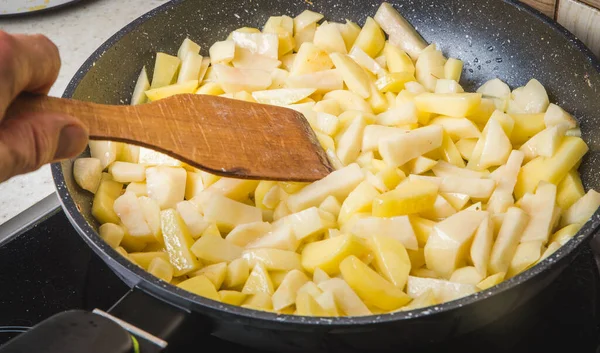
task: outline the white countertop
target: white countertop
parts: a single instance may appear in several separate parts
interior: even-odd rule
[[[0,19],[0,29],[10,33],[41,33],[46,35],[58,45],[61,54],[62,66],[58,79],[50,92],[51,96],[60,96],[77,70],[94,50],[113,34],[137,17],[162,4],[168,0],[93,0],[87,0],[59,10],[27,17]],[[0,224],[26,209],[45,197],[55,191],[49,166],[44,166],[40,170],[24,175],[15,177],[8,181],[0,184]]]

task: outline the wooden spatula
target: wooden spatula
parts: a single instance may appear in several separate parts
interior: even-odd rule
[[[314,181],[324,177],[333,170],[313,131],[302,114],[292,109],[206,95],[182,94],[146,104],[134,106],[118,105],[105,105],[75,100],[35,95],[22,95],[9,107],[6,118],[26,112],[49,112],[64,113],[78,118],[88,126],[91,139],[120,141],[147,147],[159,151],[200,169],[222,176],[250,179],[260,179],[286,181]]]

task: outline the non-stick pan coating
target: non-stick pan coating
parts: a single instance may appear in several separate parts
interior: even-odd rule
[[[72,177],[72,160],[52,166],[57,189],[68,216],[90,246],[130,285],[138,285],[159,297],[207,316],[212,323],[216,335],[239,343],[273,349],[307,351],[343,350],[348,351],[405,348],[412,344],[443,340],[487,324],[497,317],[516,308],[548,285],[573,258],[582,242],[596,229],[599,223],[598,212],[582,229],[578,235],[548,259],[528,271],[493,288],[459,300],[416,311],[366,317],[326,319],[276,315],[217,303],[198,297],[160,281],[118,255],[99,238],[95,230],[97,226],[90,213],[91,195],[77,187]],[[499,77],[513,87],[524,85],[530,78],[537,78],[547,89],[552,100],[577,116],[590,151],[580,167],[585,188],[598,188],[600,136],[600,64],[585,47],[564,29],[526,6],[497,0],[457,0],[413,1],[392,1],[395,6],[417,29],[427,41],[437,43],[445,55],[462,59],[465,65],[461,82],[466,90],[473,90],[488,79]],[[141,17],[109,39],[82,67],[68,87],[65,96],[102,103],[127,104],[139,71],[144,64],[151,72],[156,51],[175,53],[182,40],[187,36],[202,45],[202,54],[206,55],[211,44],[226,37],[230,31],[243,26],[261,27],[269,16],[286,14],[294,17],[305,9],[324,13],[327,20],[342,21],[347,18],[362,24],[367,16],[373,16],[381,2],[373,0],[262,1],[258,0],[183,0],[171,2]]]

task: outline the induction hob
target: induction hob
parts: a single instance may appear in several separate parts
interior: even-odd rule
[[[0,226],[0,345],[19,334],[20,328],[27,328],[59,312],[71,309],[92,310],[96,308],[107,310],[129,290],[86,245],[73,228],[60,208],[55,195],[51,195],[14,219]],[[524,352],[600,352],[600,280],[591,250],[587,247],[553,284],[517,311],[507,314],[486,327],[438,346],[430,347],[422,352],[509,352],[513,353]],[[170,352],[194,352],[190,347],[197,347],[197,352],[215,350],[233,352],[257,352],[207,335],[192,338],[197,344],[187,342],[186,347],[170,347]],[[12,329],[1,329],[9,325]]]

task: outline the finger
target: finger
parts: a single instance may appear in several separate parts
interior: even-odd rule
[[[11,35],[0,30],[0,83],[0,116],[3,116],[9,104],[20,92],[25,91],[33,93],[47,93],[57,77],[60,69],[60,57],[57,47],[46,37],[42,35]]]
[[[33,171],[45,164],[67,158],[75,157],[85,149],[88,141],[88,133],[84,125],[75,118],[63,115],[44,113],[30,113],[6,120],[0,126],[0,182],[4,181],[15,175]]]

